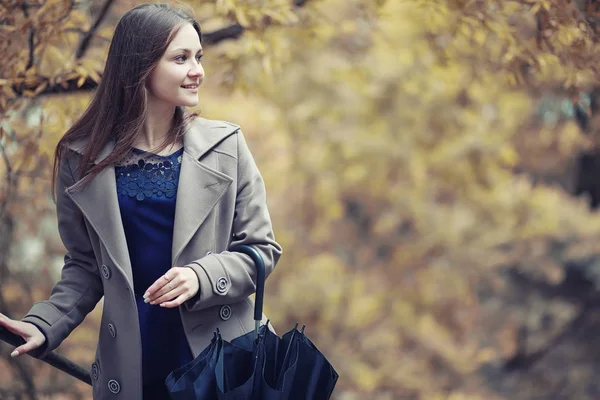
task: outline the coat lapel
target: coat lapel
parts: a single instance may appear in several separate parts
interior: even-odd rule
[[[203,155],[224,139],[240,128],[235,125],[199,119],[192,123],[184,138],[184,154],[182,160],[177,196],[172,253],[172,260],[173,266],[177,266],[179,256],[210,212],[215,206],[234,180],[211,166],[199,161]]]
[[[113,165],[106,168],[101,172],[83,189],[75,189],[78,183],[66,189],[68,195],[79,208],[96,232],[116,266],[122,270],[133,288],[132,270],[123,226],[121,218],[117,194],[115,171]],[[111,142],[107,144],[95,162],[99,162],[111,153],[115,144]],[[75,145],[72,149],[77,150]]]
[[[235,132],[240,127],[227,123],[199,118],[191,122],[184,136],[184,147],[177,195],[172,252],[172,266],[176,266],[177,259],[200,226],[234,180],[213,167],[199,161],[209,151],[227,137]],[[77,183],[66,189],[67,193],[88,220],[98,235],[112,260],[127,278],[133,289],[132,269],[118,201],[114,166],[106,168],[100,173],[84,188],[77,188]],[[109,142],[95,161],[97,163],[109,155],[114,148],[114,143]],[[69,147],[80,154],[85,143],[75,143]]]

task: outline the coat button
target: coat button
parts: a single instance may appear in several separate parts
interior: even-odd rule
[[[218,293],[219,293],[223,294],[227,292],[228,286],[228,282],[227,278],[224,277],[220,277],[217,281],[216,289]]]
[[[231,318],[232,311],[230,306],[229,305],[225,305],[220,308],[220,318],[224,321],[226,321]]]
[[[102,265],[102,274],[105,279],[110,279],[111,273],[109,267],[105,265]]]
[[[111,336],[114,338],[116,337],[116,330],[115,326],[111,323],[108,324],[108,329]]]
[[[92,365],[91,370],[93,379],[96,380],[98,379],[99,375],[99,370],[98,366],[96,362],[95,361]]]
[[[108,383],[108,387],[111,393],[116,394],[118,394],[120,391],[120,384],[115,380],[110,380]]]

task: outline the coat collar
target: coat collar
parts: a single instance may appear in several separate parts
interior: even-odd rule
[[[189,122],[183,138],[185,151],[194,159],[199,159],[207,152],[227,137],[241,128],[237,125],[225,121],[211,120],[198,117]],[[99,163],[111,154],[114,149],[115,145],[114,141],[109,141],[103,148],[95,160],[95,164]],[[68,148],[80,154],[83,154],[87,142],[86,138],[78,141],[68,144]]]
[[[200,162],[201,158],[223,140],[237,131],[239,126],[226,122],[198,118],[190,122],[184,136],[184,153],[181,165],[175,215],[175,222],[172,249],[172,266],[176,266],[180,255],[197,230],[234,180],[219,171],[213,166]],[[86,187],[79,189],[77,183],[65,189],[67,194],[82,212],[104,245],[111,261],[123,273],[133,289],[132,269],[120,212],[114,166],[109,166],[91,180]],[[114,148],[114,142],[108,142],[94,162],[98,163],[107,157]],[[85,146],[85,142],[77,142],[68,146],[72,150],[81,154]]]

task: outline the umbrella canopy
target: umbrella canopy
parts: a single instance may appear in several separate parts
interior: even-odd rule
[[[264,263],[259,253],[252,246],[240,245],[229,250],[248,254],[257,266],[257,286],[254,318],[256,323],[256,329],[252,332],[234,339],[230,342],[224,341],[217,331],[211,343],[195,360],[171,373],[167,378],[165,383],[172,400],[206,400],[210,399],[229,400],[326,400],[330,398],[339,376],[331,364],[304,333],[305,326],[299,331],[296,326],[280,338],[268,328],[268,323],[260,327],[264,295]]]
[[[167,377],[165,382],[172,400],[207,399],[213,399],[216,392],[216,378],[213,372],[217,362],[217,357],[221,351],[221,347],[223,342],[218,332],[215,333],[210,345],[206,348],[191,362],[171,372]]]
[[[294,376],[289,399],[297,400],[320,399],[329,399],[337,382],[339,375],[323,355],[304,333],[304,326],[299,335],[295,336],[299,342],[297,368],[298,372]]]

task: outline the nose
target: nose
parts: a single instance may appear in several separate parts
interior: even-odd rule
[[[189,78],[203,78],[204,74],[204,70],[200,62],[196,63],[194,63],[194,64],[191,68],[188,73]]]

